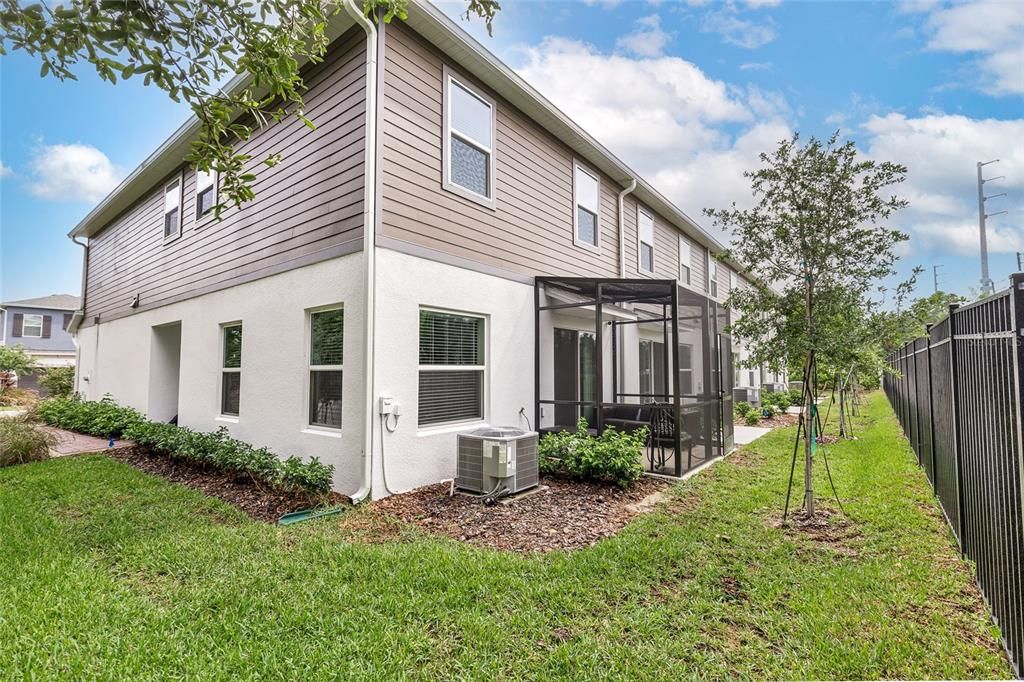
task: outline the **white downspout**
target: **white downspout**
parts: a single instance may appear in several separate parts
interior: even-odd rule
[[[362,455],[362,480],[360,488],[350,497],[354,505],[370,497],[372,488],[373,439],[375,410],[374,397],[375,268],[376,173],[377,49],[378,35],[375,25],[352,0],[343,0],[344,9],[363,29],[367,36],[366,69],[365,161],[364,166],[364,214],[363,251],[365,258],[364,359],[364,405],[365,413]]]
[[[74,392],[77,396],[81,390],[81,376],[82,372],[81,361],[81,351],[77,338],[78,329],[84,318],[86,303],[86,293],[87,289],[89,246],[88,242],[79,242],[77,236],[69,235],[70,240],[83,249],[81,288],[80,302],[79,309],[75,311],[67,330],[71,335],[75,350],[75,365]],[[96,366],[98,362],[98,357],[94,355],[92,364]],[[98,338],[98,328],[96,332]]]
[[[619,277],[624,279],[626,275],[625,250],[624,197],[635,190],[637,184],[635,179],[630,179],[630,185],[618,193],[618,227],[619,249]]]

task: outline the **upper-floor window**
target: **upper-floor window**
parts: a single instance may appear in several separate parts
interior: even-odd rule
[[[42,338],[43,334],[44,316],[40,314],[25,314],[23,318],[22,336],[32,338]]]
[[[212,214],[218,198],[218,183],[219,179],[216,171],[208,172],[197,170],[196,175],[196,221]]]
[[[467,421],[484,420],[485,362],[485,317],[423,309],[420,313],[419,328],[419,374],[418,423],[420,427]]]
[[[311,312],[309,316],[310,342],[309,367],[309,425],[340,429],[342,424],[344,314],[341,308]]]
[[[638,268],[641,272],[654,273],[654,222],[653,217],[644,210],[638,207],[637,215],[638,233]]]
[[[736,274],[732,269],[729,269],[729,294],[735,289],[737,285]]]
[[[173,239],[180,235],[181,224],[181,182],[179,177],[164,186],[163,239],[168,240]]]
[[[574,239],[577,244],[592,247],[597,247],[599,238],[599,209],[600,183],[598,175],[574,162],[574,182],[573,187],[575,211],[574,216]]]
[[[444,188],[467,198],[494,207],[494,156],[495,104],[493,100],[472,88],[445,70],[445,147]]]
[[[718,281],[717,283],[718,272],[717,261],[709,252],[708,279],[710,297],[717,298],[718,294]]]
[[[679,235],[679,278],[681,282],[688,285],[691,284],[691,247],[689,242],[683,235]]]

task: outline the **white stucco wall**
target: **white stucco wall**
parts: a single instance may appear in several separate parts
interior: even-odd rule
[[[389,250],[377,248],[375,395],[388,395],[401,404],[402,413],[395,433],[384,433],[384,456],[382,461],[380,419],[375,419],[374,443],[374,498],[386,495],[381,466],[386,466],[387,482],[392,492],[404,491],[455,476],[456,434],[482,424],[527,427],[527,421],[518,414],[521,408],[533,420],[534,298],[533,286]],[[418,398],[419,308],[427,307],[481,315],[487,319],[486,373],[484,406],[485,418],[482,422],[420,429],[417,424]]]
[[[335,489],[351,493],[359,486],[363,420],[362,331],[363,326],[362,257],[359,253],[290,271],[164,307],[81,329],[78,336],[80,355],[80,389],[88,398],[98,399],[108,392],[119,402],[147,412],[149,408],[153,327],[181,322],[181,346],[178,424],[209,432],[225,425],[233,436],[256,446],[267,446],[279,455],[316,456],[335,467]],[[344,390],[341,432],[308,428],[308,345],[307,310],[342,303],[345,312],[344,365]],[[237,418],[220,417],[220,392],[223,324],[240,321],[243,325],[240,413]]]

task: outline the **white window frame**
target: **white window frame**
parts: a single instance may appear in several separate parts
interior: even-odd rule
[[[345,333],[343,321],[342,334],[342,365],[312,365],[312,321],[315,314],[339,310],[344,311],[344,304],[333,304],[314,308],[306,310],[306,331],[305,346],[307,370],[305,374],[305,388],[304,393],[306,397],[305,418],[305,428],[312,431],[318,431],[330,434],[340,434],[344,426],[344,419],[342,414],[342,425],[337,427],[312,423],[310,416],[310,406],[312,402],[312,380],[311,373],[315,371],[342,371],[342,388],[343,392],[342,405],[344,411],[344,341]]]
[[[29,338],[42,338],[44,325],[44,315],[40,314],[29,314],[27,313],[22,315],[22,337]],[[33,327],[38,327],[38,334],[31,334],[27,333],[29,326],[29,318],[38,318],[38,325],[30,325]]]
[[[718,298],[717,265],[717,261],[709,250],[707,253],[708,258],[707,269],[707,292],[711,298],[716,299]]]
[[[496,209],[496,188],[497,182],[495,170],[495,149],[497,142],[496,101],[473,86],[465,79],[454,73],[445,65],[443,69],[443,129],[444,133],[443,144],[443,169],[442,188],[457,195],[491,209]],[[482,195],[452,181],[451,164],[452,160],[451,147],[451,138],[453,134],[469,144],[486,153],[488,157],[488,195]],[[452,82],[490,108],[491,145],[485,145],[471,137],[452,127],[451,107],[453,100],[451,93]]]
[[[689,241],[684,234],[678,234],[679,252],[679,280],[682,285],[689,286],[692,284],[692,249]],[[683,268],[685,268],[685,277],[683,277]]]
[[[449,430],[453,428],[462,428],[469,424],[487,423],[490,411],[489,390],[490,375],[489,366],[491,360],[490,343],[490,316],[481,313],[427,306],[420,306],[417,310],[416,322],[417,326],[417,340],[419,336],[419,328],[420,312],[426,311],[452,315],[482,319],[484,328],[483,350],[485,362],[481,365],[424,365],[418,363],[419,347],[417,342],[417,433],[426,433]],[[424,425],[418,424],[418,417],[420,397],[418,393],[419,374],[425,371],[481,371],[483,376],[481,404],[481,416],[444,422],[440,422]]]
[[[163,237],[163,243],[169,243],[174,241],[181,237],[183,226],[183,220],[184,178],[184,173],[182,172],[177,174],[174,178],[164,183],[161,198],[161,203],[163,207],[161,214],[161,233]],[[177,193],[178,197],[177,206],[178,216],[177,231],[169,235],[166,234],[166,217],[169,212],[166,206],[166,199],[168,192],[175,183],[177,183]]]
[[[600,210],[602,186],[600,174],[574,158],[572,171],[573,217],[573,241],[576,246],[594,251],[599,253],[601,246],[601,219]],[[596,189],[597,205],[594,209],[595,215],[595,243],[591,243],[581,239],[579,233],[578,209],[580,205],[577,178],[578,171],[584,173],[596,182]],[[588,210],[592,210],[588,207],[584,206]]]
[[[653,213],[637,204],[636,218],[637,240],[636,244],[637,254],[637,270],[639,274],[654,275],[656,267],[655,258],[655,235],[656,227]],[[641,232],[641,215],[645,216],[650,220],[651,230],[651,242],[646,242],[643,238]],[[649,270],[644,268],[642,262],[642,248],[644,244],[649,245],[651,250],[651,267]]]
[[[196,169],[195,176],[195,189],[194,193],[195,215],[195,222],[197,227],[204,225],[215,218],[215,211],[211,208],[206,214],[199,214],[199,197],[200,193],[199,184],[199,177],[204,172]],[[212,206],[216,206],[219,202],[220,184],[219,172],[215,170],[211,170],[209,174],[213,179],[213,184],[214,200]]]
[[[238,413],[234,414],[224,412],[223,375],[227,373],[236,373],[240,375],[244,364],[243,360],[244,354],[240,351],[239,367],[235,368],[225,367],[225,357],[227,330],[237,327],[243,327],[243,321],[236,321],[222,324],[220,330],[218,388],[218,413],[221,420],[237,422],[240,418],[241,406],[241,397],[239,393]],[[243,329],[242,351],[244,349],[244,327]]]

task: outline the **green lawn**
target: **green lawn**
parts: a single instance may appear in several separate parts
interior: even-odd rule
[[[854,524],[829,543],[773,527],[781,512],[793,429],[773,432],[750,449],[675,487],[669,504],[633,522],[617,537],[576,553],[523,556],[476,549],[403,527],[388,541],[370,543],[366,529],[380,526],[369,509],[348,512],[345,519],[278,528],[252,522],[225,504],[156,479],[99,455],[0,469],[0,676],[132,678],[526,678],[585,677],[600,678],[990,678],[1010,675],[997,638],[926,484],[882,395],[876,393],[855,425],[860,440],[830,447],[833,473]]]

